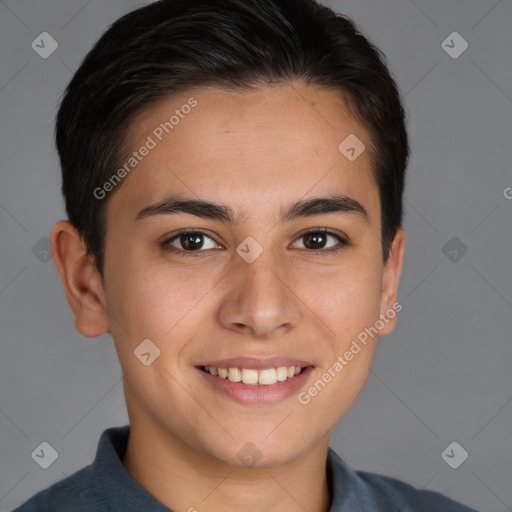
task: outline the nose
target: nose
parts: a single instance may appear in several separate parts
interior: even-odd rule
[[[293,285],[282,267],[264,253],[258,259],[251,263],[241,260],[228,278],[231,282],[221,304],[218,313],[220,321],[225,328],[242,333],[247,333],[260,339],[267,339],[280,331],[285,332],[290,330],[297,326],[301,318],[300,301],[292,289]]]

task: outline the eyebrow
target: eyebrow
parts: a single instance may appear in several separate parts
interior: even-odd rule
[[[236,211],[229,206],[182,196],[175,194],[142,209],[136,216],[136,221],[159,215],[168,215],[180,213],[190,214],[202,218],[218,220],[235,226],[246,218],[244,214]],[[285,208],[281,208],[279,222],[281,223],[290,222],[298,218],[336,213],[356,214],[368,223],[369,215],[360,202],[347,196],[339,195],[330,195],[326,197],[316,197],[299,201]]]

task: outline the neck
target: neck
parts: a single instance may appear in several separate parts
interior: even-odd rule
[[[290,512],[328,512],[332,498],[326,471],[326,465],[329,435],[322,438],[320,442],[292,460],[277,466],[267,467],[235,467],[204,454],[181,442],[167,433],[159,432],[131,423],[129,441],[123,461],[124,468],[146,491],[171,510],[181,510],[189,512],[199,512],[210,510],[221,512],[239,509],[248,512],[264,511],[271,512],[286,510]]]

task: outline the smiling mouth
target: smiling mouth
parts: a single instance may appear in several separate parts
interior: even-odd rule
[[[227,368],[218,367],[198,366],[201,370],[221,379],[225,379],[235,383],[240,382],[250,385],[256,386],[261,385],[261,386],[270,385],[285,381],[292,378],[301,373],[304,368],[297,366],[279,367],[263,369],[261,370],[235,367]]]

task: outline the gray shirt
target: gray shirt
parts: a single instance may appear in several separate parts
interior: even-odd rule
[[[92,463],[64,479],[37,493],[12,512],[166,512],[170,510],[151,495],[131,477],[122,464],[129,436],[129,425],[107,428],[100,437],[95,458]],[[417,489],[406,483],[396,479],[373,473],[352,470],[337,454],[333,449],[329,448],[327,462],[327,476],[333,499],[329,512],[477,512],[436,492]]]

